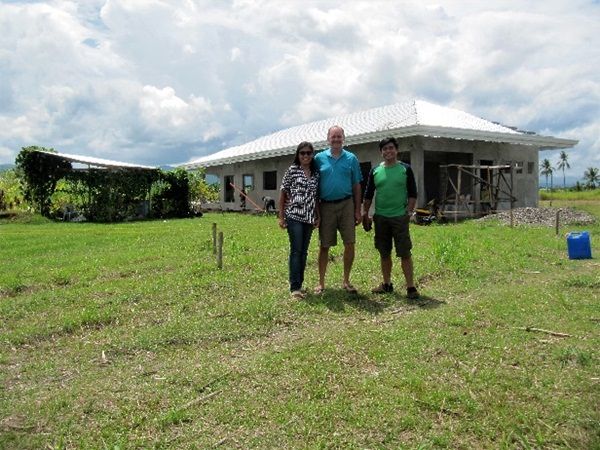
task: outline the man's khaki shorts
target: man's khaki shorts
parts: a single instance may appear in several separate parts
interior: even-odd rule
[[[397,257],[407,257],[411,256],[412,243],[410,238],[409,229],[409,221],[410,217],[408,215],[399,217],[387,217],[375,215],[373,218],[374,222],[374,239],[375,247],[379,252],[382,257],[386,257],[390,256],[392,249],[392,241],[395,248]]]
[[[344,244],[353,244],[356,240],[354,209],[354,201],[352,197],[337,203],[331,203],[321,202],[320,207],[321,220],[319,230],[320,247],[328,248],[337,245],[337,231],[339,230],[342,240]]]

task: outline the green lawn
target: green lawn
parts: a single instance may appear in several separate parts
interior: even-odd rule
[[[596,189],[578,191],[572,190],[560,189],[560,188],[552,191],[544,190],[540,192],[540,200],[575,200],[579,201],[581,200],[594,201],[600,203],[600,188]]]
[[[358,231],[357,255],[352,279],[360,294],[351,298],[341,291],[341,248],[333,250],[325,295],[294,301],[287,290],[287,238],[274,217],[231,214],[207,214],[203,218],[118,224],[0,223],[0,448],[120,448],[358,448],[600,448],[600,351],[600,223],[590,227],[595,260],[568,260],[564,234],[582,227],[564,227],[558,239],[553,228],[511,228],[491,222],[412,228],[416,274],[423,299],[410,303],[399,293],[376,297],[369,290],[380,281],[378,260],[370,234]],[[225,236],[223,269],[217,269],[212,249],[212,222]],[[307,287],[312,288],[317,280],[315,235],[310,249]],[[588,200],[583,207],[600,217],[600,203]],[[563,338],[531,328],[569,334]],[[403,286],[394,267],[396,287]]]

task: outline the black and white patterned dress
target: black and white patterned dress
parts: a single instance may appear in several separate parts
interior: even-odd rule
[[[309,177],[305,175],[303,168],[297,165],[293,165],[288,168],[283,177],[280,191],[284,191],[287,195],[285,207],[285,217],[301,222],[312,224],[316,221],[316,205],[318,193],[319,179],[319,172],[317,171]]]

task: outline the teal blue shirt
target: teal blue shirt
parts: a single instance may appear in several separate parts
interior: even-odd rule
[[[353,186],[362,181],[362,176],[358,159],[353,153],[343,149],[339,158],[334,158],[331,153],[331,149],[329,148],[315,155],[315,161],[320,173],[320,182],[319,189],[320,199],[328,201],[341,199],[353,195]]]

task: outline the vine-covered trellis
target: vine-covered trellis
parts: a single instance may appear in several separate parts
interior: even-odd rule
[[[53,150],[40,147],[28,147],[22,149],[16,160],[17,172],[20,179],[25,200],[43,215],[47,217],[64,217],[64,212],[59,213],[58,209],[67,207],[63,206],[53,208],[53,198],[60,196],[67,199],[69,209],[76,211],[77,215],[89,221],[111,222],[124,220],[129,218],[154,217],[187,217],[190,213],[190,175],[183,169],[164,171],[157,168],[57,153]],[[74,162],[80,167],[73,167]]]

